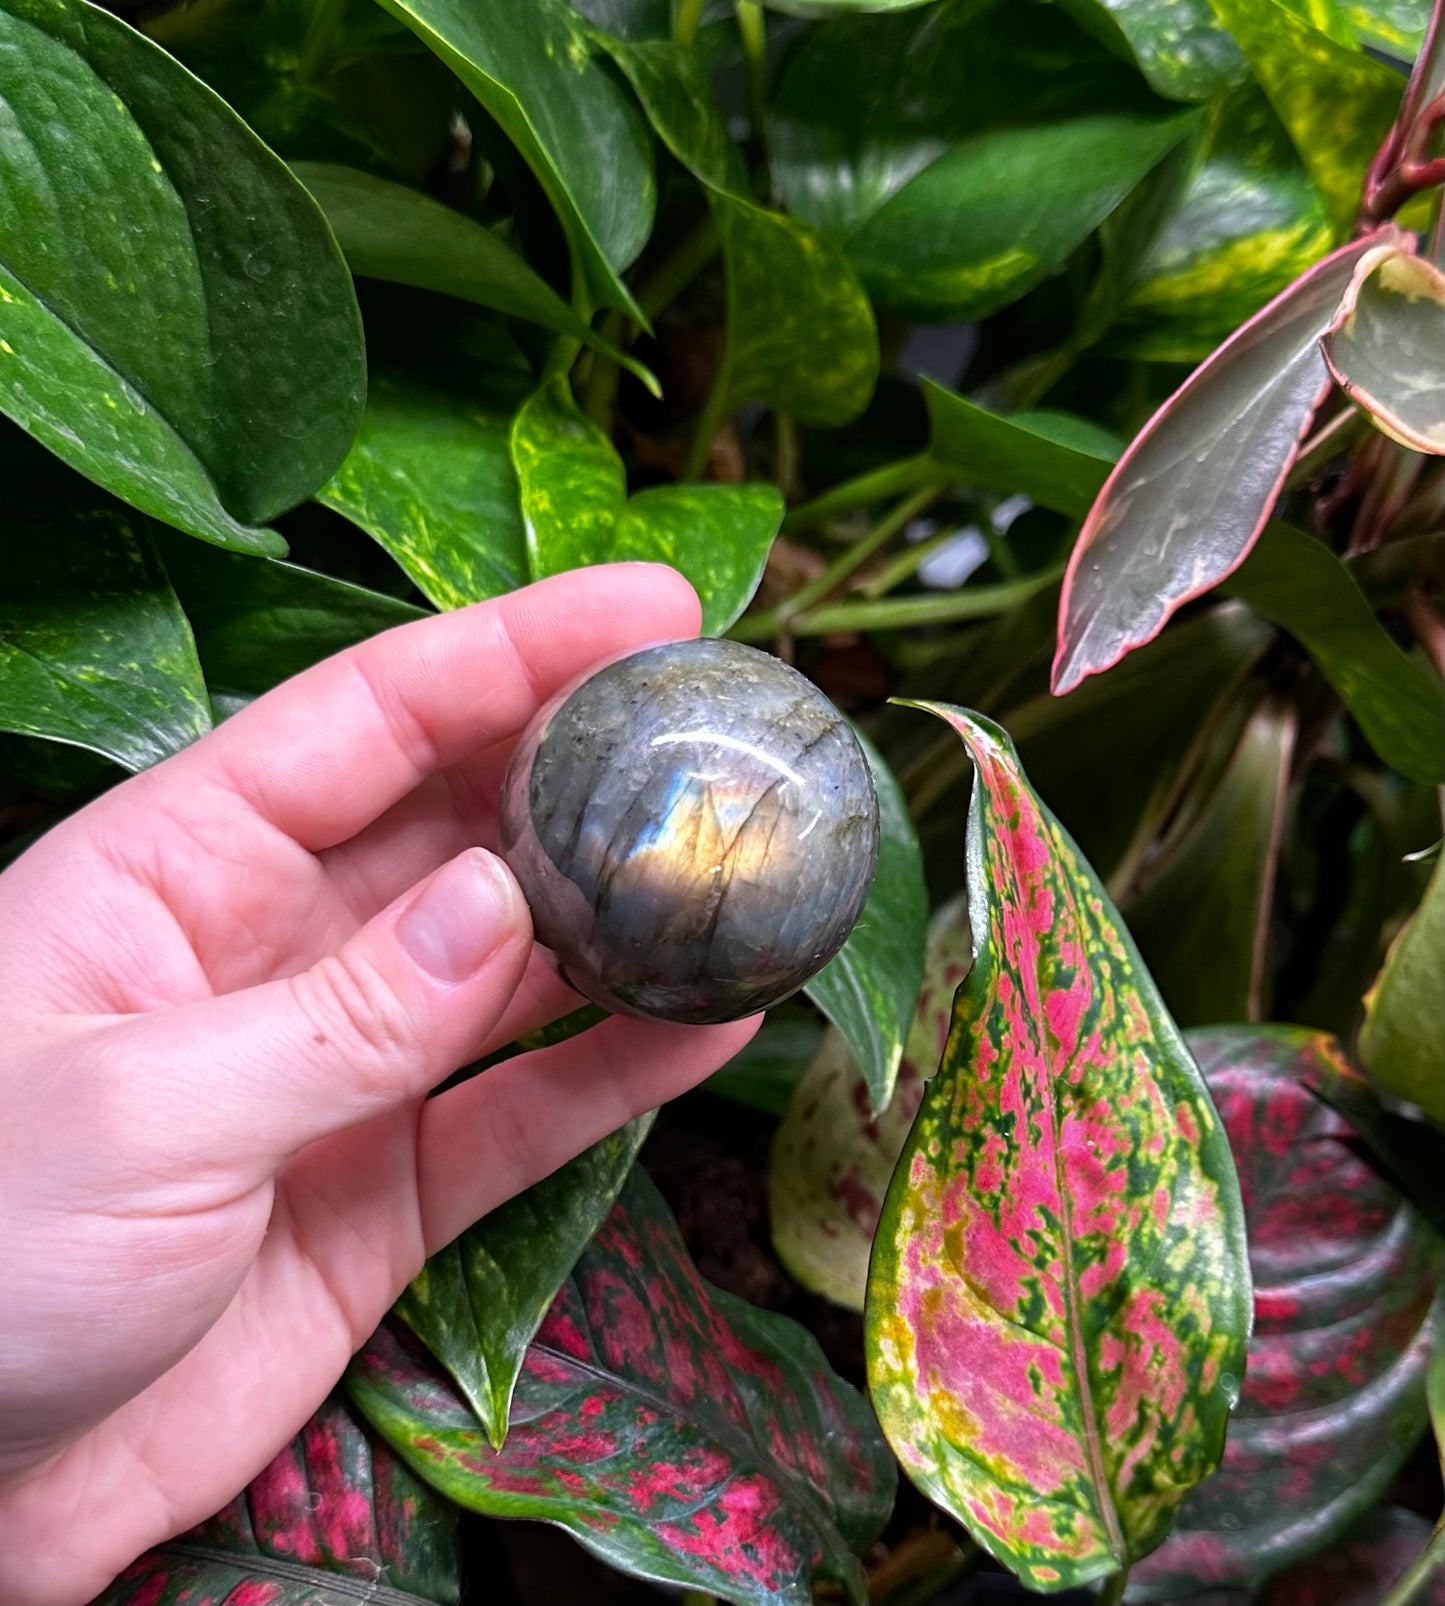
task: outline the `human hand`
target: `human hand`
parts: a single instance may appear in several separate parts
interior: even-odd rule
[[[579,1005],[533,942],[524,900],[491,845],[497,793],[511,744],[538,705],[594,662],[648,642],[697,634],[700,612],[688,585],[665,568],[628,564],[567,574],[490,603],[400,628],[327,661],[264,697],[177,757],[123,783],[49,833],[0,877],[0,1220],[0,1598],[10,1606],[72,1606],[97,1594],[133,1556],[218,1510],[296,1434],[428,1253],[611,1130],[691,1086],[743,1047],[755,1023],[692,1029],[614,1018],[559,1046],[513,1058],[429,1101],[425,1095],[456,1068]]]

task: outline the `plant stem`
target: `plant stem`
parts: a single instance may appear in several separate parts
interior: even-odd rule
[[[1126,1567],[1105,1580],[1101,1586],[1098,1598],[1098,1606],[1119,1606],[1123,1602],[1129,1579],[1129,1569]]]
[[[781,621],[773,611],[740,620],[728,634],[740,641],[768,640],[785,624],[789,635],[800,637],[917,627],[970,621],[1003,613],[1058,581],[1063,570],[1056,569],[1017,580],[937,595],[838,603]]]
[[[1412,1564],[1394,1586],[1381,1606],[1410,1606],[1411,1602],[1424,1598],[1424,1591],[1417,1595],[1421,1585],[1431,1578],[1435,1570],[1445,1564],[1445,1523],[1437,1525],[1428,1541]]]
[[[620,371],[617,361],[602,351],[594,351],[583,402],[583,411],[606,430],[609,426],[620,375]],[[614,309],[607,313],[600,327],[600,334],[612,344],[620,345],[625,336],[626,322],[623,314]]]
[[[767,41],[765,16],[759,0],[735,0],[736,17],[747,69],[749,119],[752,139],[766,166],[766,59]]]
[[[649,324],[686,288],[718,251],[719,241],[713,217],[710,212],[672,248],[636,292],[637,304]]]
[[[724,422],[729,382],[729,362],[724,354],[698,421],[682,476],[684,482],[701,481],[710,460],[712,444]]]
[[[818,576],[803,586],[774,610],[781,627],[829,596],[897,533],[937,498],[942,488],[931,485],[916,490],[901,500],[858,540],[853,543]]]
[[[937,468],[925,453],[888,464],[844,482],[789,511],[782,528],[790,533],[820,525],[839,515],[927,484],[942,487],[948,483],[948,476]]]
[[[697,34],[706,0],[677,0],[673,23],[673,36],[676,42],[683,44],[691,43]]]

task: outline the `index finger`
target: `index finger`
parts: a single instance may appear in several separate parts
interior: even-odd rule
[[[257,700],[165,766],[185,788],[228,789],[261,817],[312,852],[331,847],[355,835],[430,775],[520,732],[536,709],[594,663],[654,642],[696,636],[700,625],[699,601],[686,579],[662,565],[626,563],[567,572],[492,601],[397,627],[323,662]]]

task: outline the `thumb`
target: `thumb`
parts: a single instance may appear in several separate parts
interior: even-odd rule
[[[116,1029],[112,1045],[148,1084],[146,1099],[128,1098],[127,1105],[148,1104],[143,1131],[133,1136],[140,1149],[159,1143],[175,1158],[180,1141],[188,1168],[204,1162],[265,1174],[304,1145],[417,1099],[478,1053],[519,986],[531,949],[531,920],[520,888],[500,859],[478,847],[457,856],[366,924],[336,952],[294,976],[200,1003],[131,1018]]]

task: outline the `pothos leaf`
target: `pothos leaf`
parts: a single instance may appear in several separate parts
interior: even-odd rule
[[[576,1261],[612,1209],[653,1121],[650,1115],[631,1122],[493,1211],[430,1259],[393,1308],[446,1367],[496,1449],[505,1442],[511,1399],[528,1347]]]
[[[1223,579],[1246,557],[1268,519],[1316,403],[1329,380],[1317,341],[1328,325],[1358,261],[1375,246],[1400,239],[1399,231],[1388,229],[1339,249],[1299,279],[1219,348],[1147,422],[1108,477],[1081,530],[1064,580],[1052,685],[1057,694],[1067,691],[1155,636],[1175,610]]]
[[[418,1606],[425,1601],[454,1606],[460,1587],[455,1508],[422,1483],[388,1448],[372,1439],[337,1398],[326,1401],[298,1436],[221,1512],[173,1542],[146,1553],[122,1574],[94,1606],[362,1606]]]
[[[1248,71],[1238,48],[1212,13],[1207,0],[1069,0],[1069,8],[1086,21],[1104,17],[1122,34],[1148,82],[1161,95],[1184,100],[1207,100],[1221,89],[1239,81]]]
[[[781,1261],[796,1281],[841,1305],[863,1310],[869,1255],[889,1181],[929,1079],[937,1068],[949,1027],[954,992],[973,957],[965,900],[961,896],[940,908],[930,921],[923,981],[898,1070],[897,1085],[886,1108],[875,1114],[867,1083],[844,1036],[832,1028],[792,1094],[775,1137],[770,1160],[769,1195],[772,1241]]]
[[[744,1606],[808,1606],[814,1576],[836,1578],[860,1601],[863,1581],[856,1557],[876,1536],[892,1505],[895,1471],[864,1400],[832,1374],[812,1337],[794,1323],[711,1289],[698,1276],[660,1197],[645,1175],[635,1171],[617,1206],[568,1279],[530,1349],[516,1390],[510,1435],[500,1453],[490,1449],[477,1419],[430,1357],[384,1328],[363,1348],[347,1376],[349,1392],[372,1424],[424,1478],[469,1510],[557,1522],[602,1559],[634,1575],[708,1591]]]
[[[872,1400],[906,1473],[1032,1588],[1051,1592],[1126,1568],[1164,1540],[1182,1495],[1216,1466],[1242,1371],[1250,1292],[1241,1203],[1227,1142],[1196,1067],[1096,877],[1029,787],[1006,733],[974,713],[933,704],[966,743],[976,772],[966,840],[974,967],[958,994],[944,1062],[928,1089],[889,1189],[870,1267],[865,1337]]]
[[[1363,1158],[1348,1124],[1311,1094],[1305,1084],[1315,1061],[1341,1054],[1333,1038],[1303,1028],[1230,1026],[1190,1033],[1189,1041],[1216,1102],[1239,1168],[1255,1284],[1255,1325],[1242,1394],[1219,1472],[1187,1496],[1168,1543],[1134,1569],[1130,1582],[1142,1599],[1169,1598],[1183,1589],[1251,1584],[1336,1538],[1376,1501],[1420,1434],[1430,1333],[1428,1315],[1441,1269],[1441,1244],[1385,1178]]]
[[[807,995],[840,1030],[864,1076],[873,1109],[882,1111],[891,1099],[909,1024],[914,1015],[923,971],[928,905],[920,846],[900,785],[872,743],[859,732],[858,737],[870,766],[879,803],[880,843],[877,871],[865,907],[842,949],[804,988]]]
[[[1445,1126],[1445,1083],[1440,1070],[1445,1061],[1445,1001],[1441,998],[1440,976],[1445,964],[1445,860],[1435,864],[1420,905],[1392,943],[1379,976],[1365,999],[1366,1017],[1360,1033],[1359,1050],[1365,1066],[1380,1085],[1424,1109],[1436,1122]]]

